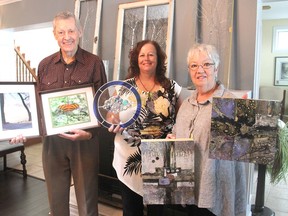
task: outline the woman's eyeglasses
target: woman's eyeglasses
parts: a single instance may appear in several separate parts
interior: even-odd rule
[[[198,69],[200,65],[204,70],[207,69],[212,68],[210,67],[216,64],[214,63],[204,63],[201,65],[195,64],[191,64],[191,65],[187,67],[193,71]]]

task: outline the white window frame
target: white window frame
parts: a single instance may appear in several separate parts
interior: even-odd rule
[[[102,0],[96,0],[97,4],[96,15],[95,20],[96,18],[95,27],[94,36],[95,42],[93,44],[93,54],[94,54],[98,55],[99,43],[100,28],[100,24],[102,9]],[[74,7],[75,8],[74,11],[75,16],[80,20],[81,3],[84,2],[84,4],[86,0],[75,0]]]
[[[288,47],[283,49],[279,43],[279,34],[284,33],[282,32],[287,32],[288,34],[288,25],[286,26],[274,26],[273,29],[273,39],[272,52],[275,53],[277,52],[278,53],[288,52]]]
[[[167,37],[166,44],[167,66],[167,75],[169,78],[170,72],[170,59],[171,49],[172,33],[174,17],[174,0],[155,0],[151,1],[142,1],[131,3],[120,4],[119,6],[118,15],[117,32],[116,41],[115,58],[114,63],[113,80],[119,80],[120,76],[120,73],[127,73],[127,71],[120,71],[120,66],[121,62],[120,62],[122,50],[121,52],[122,43],[123,31],[123,26],[125,11],[127,9],[131,9],[133,8],[144,7],[146,11],[148,6],[154,6],[158,5],[169,4],[168,25]],[[146,34],[143,34],[143,38],[144,36]]]

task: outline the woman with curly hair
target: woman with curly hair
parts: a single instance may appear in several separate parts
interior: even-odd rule
[[[134,86],[140,95],[142,105],[140,115],[137,119],[134,124],[124,129],[122,128],[111,126],[108,131],[117,133],[114,140],[115,146],[114,153],[113,166],[116,171],[119,181],[120,179],[123,207],[123,216],[139,216],[143,215],[143,185],[141,173],[141,150],[140,152],[141,139],[148,139],[165,138],[167,134],[171,132],[176,116],[178,98],[180,94],[181,88],[174,80],[169,79],[165,76],[166,70],[166,55],[157,42],[149,40],[144,40],[137,43],[130,53],[130,66],[128,70],[128,75],[126,81]],[[162,215],[162,205],[147,205],[147,215]]]

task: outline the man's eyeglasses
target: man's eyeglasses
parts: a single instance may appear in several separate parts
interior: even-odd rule
[[[207,69],[212,68],[210,67],[216,64],[214,63],[203,63],[202,65],[194,64],[189,65],[188,68],[192,70],[193,71],[198,69],[200,65],[203,69]]]

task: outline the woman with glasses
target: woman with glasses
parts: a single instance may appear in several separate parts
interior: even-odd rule
[[[176,123],[173,128],[173,134],[169,134],[167,138],[193,138],[195,145],[195,205],[187,206],[185,208],[188,215],[195,215],[208,216],[212,215],[223,216],[242,216],[246,215],[246,195],[245,191],[246,185],[246,180],[244,163],[232,161],[217,160],[209,158],[209,150],[211,121],[212,103],[212,97],[235,97],[232,93],[227,90],[220,81],[217,80],[218,68],[220,62],[218,52],[214,46],[205,44],[196,44],[189,50],[187,58],[188,68],[191,79],[196,89],[192,91],[191,96],[186,99],[182,104],[178,112],[176,119]]]

